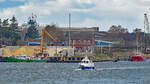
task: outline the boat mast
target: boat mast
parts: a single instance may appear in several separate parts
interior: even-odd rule
[[[138,36],[137,34],[136,41],[137,49],[136,50],[136,54],[139,54],[138,45]]]

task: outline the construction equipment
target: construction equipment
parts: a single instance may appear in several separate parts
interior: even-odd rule
[[[149,22],[146,12],[144,15],[145,20],[144,18],[144,43],[145,41],[144,45],[145,44],[144,48],[144,52],[148,54],[150,53],[148,49],[150,48],[148,48],[149,44],[148,46],[150,38],[149,33],[150,33]]]
[[[43,28],[41,36],[40,49],[37,49],[36,52],[37,52],[36,55],[38,57],[44,57],[48,56],[48,53],[44,51],[46,51],[46,46],[44,49],[43,45],[44,41],[43,43],[44,39],[44,34],[48,35],[48,38],[49,36],[52,40],[57,41],[53,36],[44,29]]]
[[[48,52],[46,52],[47,48],[45,46],[45,49],[43,45],[44,43],[44,34],[48,35],[48,37],[49,37],[54,41],[56,42],[56,56],[58,56],[57,51],[57,40],[49,33],[44,29],[43,28],[41,38],[40,49],[37,49],[36,52],[37,52],[36,55],[37,57],[42,59],[49,56]],[[66,59],[66,56],[61,56],[61,61],[66,61],[67,57]],[[61,49],[61,51],[62,51],[62,50]],[[55,55],[54,54],[54,56],[55,56]]]
[[[149,22],[146,12],[144,15],[145,20],[144,18],[144,32],[146,33],[150,33]]]

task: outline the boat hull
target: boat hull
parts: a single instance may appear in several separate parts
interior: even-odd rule
[[[77,63],[82,62],[80,61],[84,58],[82,57],[65,57],[64,61],[63,59],[62,61],[62,57],[49,57],[47,62],[52,63]]]
[[[146,60],[145,57],[141,56],[131,56],[131,60],[134,61],[145,61]]]
[[[82,70],[89,70],[96,69],[94,67],[81,67]]]
[[[83,70],[90,70],[95,69],[95,67],[91,67],[83,66],[78,67]]]

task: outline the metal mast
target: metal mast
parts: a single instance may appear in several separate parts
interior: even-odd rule
[[[71,14],[69,12],[69,48],[70,46],[70,41],[71,39],[70,34],[71,22]]]
[[[69,39],[68,44],[68,56],[70,56],[70,41],[71,39],[70,34],[71,22],[71,14],[69,12],[69,25],[68,34],[69,32],[68,37],[68,41]]]
[[[145,43],[145,48],[144,49],[146,53],[147,47],[148,45],[147,44],[149,39],[147,35],[148,34],[150,33],[149,23],[148,18],[146,12],[144,15],[144,37],[145,41],[144,45]]]
[[[144,15],[145,19],[144,20],[144,32],[146,33],[150,33],[149,23],[148,18],[146,12]]]

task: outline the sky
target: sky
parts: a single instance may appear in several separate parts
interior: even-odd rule
[[[101,32],[102,31],[106,31],[113,25],[120,25],[125,28],[126,28],[130,31],[133,31],[133,29],[138,28],[144,29],[144,13],[150,14],[150,0],[0,0],[0,18],[3,19],[10,18],[14,15],[19,23],[19,25],[28,21],[28,17],[32,15],[32,13],[37,15],[37,22],[41,25],[56,24],[57,26],[64,27],[68,27],[68,23],[69,12],[71,15],[71,26],[74,27],[99,27]]]

